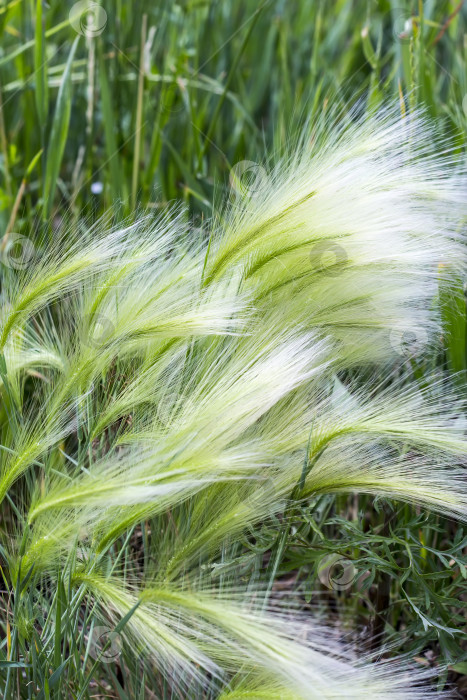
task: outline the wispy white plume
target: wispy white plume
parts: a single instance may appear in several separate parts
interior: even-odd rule
[[[303,500],[322,492],[360,491],[419,504],[465,520],[467,512],[465,400],[439,376],[426,388],[401,369],[409,363],[403,337],[410,330],[420,354],[439,342],[438,280],[448,285],[465,263],[463,227],[467,211],[466,175],[448,141],[431,142],[429,120],[421,113],[401,118],[389,111],[321,133],[307,131],[290,155],[271,165],[256,192],[233,198],[206,226],[206,233],[193,240],[183,212],[172,208],[158,218],[60,235],[38,249],[28,268],[4,275],[0,307],[1,391],[4,430],[0,462],[0,498],[19,502],[14,515],[24,525],[24,537],[9,533],[2,543],[15,581],[20,569],[33,567],[29,586],[46,576],[53,579],[58,565],[115,624],[138,604],[124,630],[130,644],[148,658],[181,697],[195,687],[223,698],[424,698],[430,692],[419,684],[430,676],[398,660],[378,664],[359,658],[296,612],[272,609],[263,613],[246,604],[247,594],[190,586],[207,557],[214,562],[226,542],[241,544],[245,531],[286,511],[291,498]],[[116,561],[132,567],[119,543],[141,522],[157,523],[149,537],[158,541],[157,585],[147,584],[145,570],[131,586],[119,576]],[[176,541],[167,538],[159,520],[178,511],[187,513]],[[354,368],[383,377],[382,382],[363,380]]]

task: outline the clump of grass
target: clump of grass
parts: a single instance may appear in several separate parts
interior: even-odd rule
[[[8,626],[3,659],[5,698],[33,693],[68,692],[87,698],[105,670],[101,654],[92,665],[94,621],[102,621],[124,640],[118,675],[110,674],[115,687],[146,693],[146,680],[124,679],[139,664],[166,697],[426,697],[430,671],[408,666],[404,658],[380,663],[364,652],[360,655],[298,609],[292,597],[279,600],[273,588],[296,510],[322,494],[361,491],[424,506],[463,520],[467,517],[466,453],[460,402],[446,377],[424,387],[406,375],[380,385],[365,383],[354,368],[383,372],[406,365],[401,337],[409,329],[424,330],[418,353],[436,341],[440,325],[438,282],[448,289],[464,263],[465,172],[446,141],[435,151],[427,146],[428,119],[417,112],[401,118],[389,110],[321,135],[312,148],[306,134],[291,154],[266,171],[261,189],[243,190],[195,235],[178,209],[113,227],[66,231],[71,243],[65,250],[59,234],[38,250],[28,265],[3,276],[1,319],[2,436],[0,494],[4,523],[1,546]],[[261,539],[265,522],[274,536],[267,547],[274,565],[247,582],[238,573],[246,536]],[[227,550],[230,564],[219,579],[208,573],[224,566]],[[347,378],[339,396],[334,393],[338,375]]]

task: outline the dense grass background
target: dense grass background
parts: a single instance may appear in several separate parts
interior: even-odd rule
[[[277,136],[283,139],[294,133],[297,123],[322,113],[338,102],[346,106],[361,98],[370,107],[403,94],[411,104],[424,102],[446,129],[455,128],[462,146],[465,139],[466,78],[464,28],[467,15],[461,3],[348,1],[291,3],[270,0],[265,2],[122,2],[92,3],[95,24],[87,31],[86,15],[73,21],[82,34],[70,25],[69,13],[74,3],[11,1],[0,5],[2,113],[1,134],[2,170],[1,195],[2,225],[6,225],[23,178],[29,181],[18,211],[16,230],[37,215],[46,216],[70,207],[81,212],[85,206],[99,211],[119,200],[129,212],[136,201],[156,206],[162,201],[180,198],[189,202],[195,211],[209,215],[215,183],[227,185],[229,168],[239,159],[260,157]],[[93,196],[90,185],[101,181],[104,192]],[[30,165],[42,149],[42,154],[29,174]]]
[[[97,217],[112,206],[121,217],[133,213],[136,205],[155,208],[174,198],[188,203],[195,217],[209,217],[216,194],[228,195],[230,170],[240,159],[260,160],[269,149],[295,136],[302,121],[349,109],[360,100],[360,109],[374,109],[384,101],[399,101],[402,111],[423,103],[444,132],[455,133],[460,151],[465,148],[467,121],[467,3],[447,1],[310,0],[306,1],[274,0],[110,1],[93,8],[94,24],[88,26],[86,16],[70,18],[71,2],[20,0],[0,1],[0,228],[3,236],[15,232],[33,237],[52,230],[65,218]],[[309,507],[296,510],[296,525],[278,542],[275,528],[245,539],[243,550],[226,553],[225,575],[230,565],[252,581],[258,579],[266,557],[270,579],[277,571],[299,590],[305,605],[312,602],[356,634],[365,645],[373,633],[426,665],[448,659],[460,694],[467,685],[467,649],[463,627],[467,589],[465,558],[467,535],[457,524],[412,509],[365,497],[324,497]],[[419,363],[408,358],[406,369],[423,382],[436,366],[465,370],[465,308],[455,317],[446,307],[445,351]],[[121,679],[122,668],[108,664],[108,678],[101,681],[111,697],[141,698],[148,683],[128,655],[129,678]],[[316,566],[326,552],[354,564],[356,573],[342,590],[320,584]],[[97,696],[82,660],[84,639],[73,633],[74,607],[69,603],[69,651],[74,659],[66,669],[84,689],[82,697]],[[54,657],[37,655],[38,675],[61,669],[60,640]],[[67,592],[59,590],[54,601],[65,611]],[[2,618],[1,656],[5,658],[7,627]]]

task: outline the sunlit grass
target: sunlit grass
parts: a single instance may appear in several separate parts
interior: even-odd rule
[[[466,341],[464,279],[465,182],[463,160],[466,120],[465,9],[454,3],[336,1],[307,3],[186,1],[96,4],[87,18],[76,5],[37,1],[0,4],[0,76],[1,376],[0,527],[1,602],[0,691],[7,698],[219,698],[426,697],[431,675],[441,688],[466,670],[460,633],[466,582],[464,521],[467,509],[464,469]],[[395,663],[372,663],[382,648]]]

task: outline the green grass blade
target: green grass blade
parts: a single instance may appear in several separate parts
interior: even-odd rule
[[[46,169],[43,196],[43,216],[44,222],[48,220],[51,212],[58,178],[67,139],[71,112],[71,75],[73,60],[80,37],[77,36],[72,45],[60,86],[50,135],[46,158]]]

